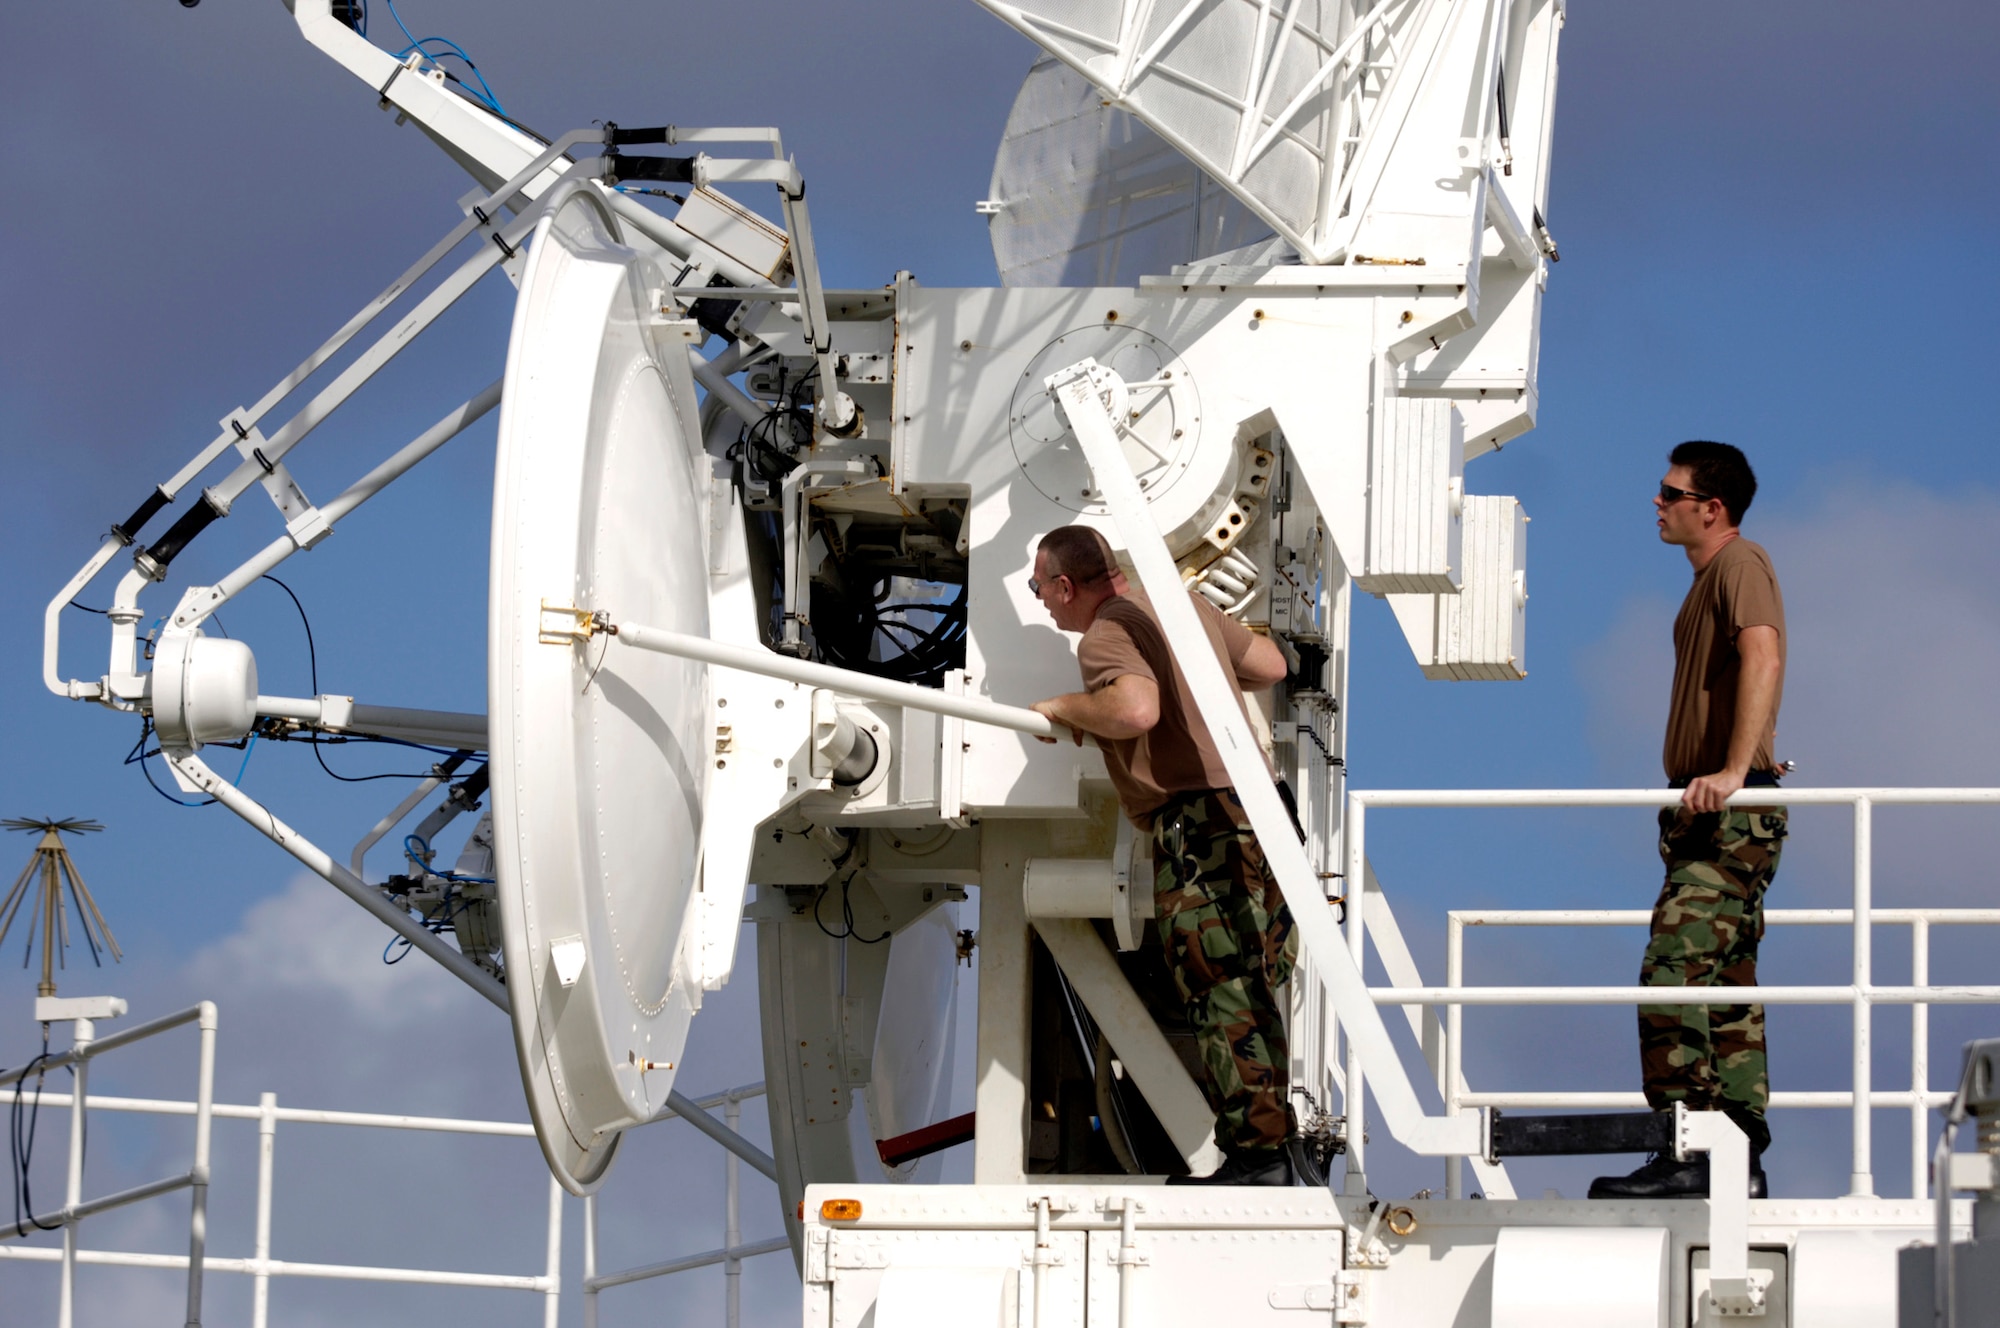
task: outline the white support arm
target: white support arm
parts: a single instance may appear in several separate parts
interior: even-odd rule
[[[1519,217],[1489,165],[1483,173],[1485,219],[1498,233],[1509,261],[1532,272],[1542,261],[1540,246]]]
[[[99,699],[103,693],[103,684],[96,682],[66,681],[61,677],[59,664],[60,616],[62,611],[98,574],[124,544],[116,535],[107,535],[91,558],[49,603],[45,609],[43,663],[44,683],[56,695],[72,699]]]
[[[1235,699],[1235,689],[1210,650],[1175,651],[1177,659],[1292,912],[1304,950],[1322,976],[1341,1023],[1365,1065],[1387,1125],[1397,1140],[1419,1154],[1472,1156],[1481,1152],[1479,1117],[1428,1117],[1293,829],[1257,743]],[[1100,393],[1110,374],[1088,358],[1046,380],[1080,444],[1169,642],[1207,642],[1207,638],[1123,451]],[[1349,862],[1349,881],[1363,880],[1361,865]]]
[[[376,92],[385,106],[392,106],[430,135],[478,179],[505,180],[542,151],[540,143],[499,116],[413,70],[333,17],[329,0],[287,0],[305,40]],[[554,183],[553,177],[540,181],[535,194]]]
[[[477,751],[487,749],[487,719],[486,715],[361,704],[346,696],[327,694],[311,698],[260,695],[256,700],[256,714],[261,718],[284,718],[338,732],[379,736]]]
[[[331,533],[336,524],[400,476],[491,411],[501,400],[502,382],[497,379],[478,394],[455,409],[325,505],[304,513],[279,537],[208,590],[204,597],[181,608],[173,619],[176,629],[189,629],[199,624],[219,607],[300,550],[312,547]]]
[[[216,774],[191,751],[175,750],[165,753],[172,768],[194,788],[211,796],[387,925],[391,930],[431,957],[503,1011],[509,1008],[508,992],[502,983],[446,941],[390,902],[381,890],[370,886],[335,861],[329,855],[245,793]]]
[[[880,703],[898,705],[1044,737],[1059,736],[1056,724],[1036,711],[881,678],[777,654],[767,650],[739,646],[635,623],[623,623],[604,628],[625,645],[658,653],[689,658]]]

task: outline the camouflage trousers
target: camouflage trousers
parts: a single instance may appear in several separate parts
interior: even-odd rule
[[[1718,814],[1693,814],[1674,806],[1661,811],[1659,849],[1667,874],[1654,911],[1640,978],[1642,986],[1755,986],[1757,948],[1764,932],[1763,898],[1779,864],[1788,816],[1783,807],[1729,808]],[[1640,1006],[1638,1012],[1642,1071],[1648,1103],[1660,1111],[1681,1100],[1691,1109],[1727,1111],[1760,1152],[1771,1136],[1763,1120],[1769,1097],[1764,1011],[1760,1004],[1720,1006]]]
[[[1287,1011],[1278,991],[1290,979],[1299,946],[1292,920],[1243,809],[1232,789],[1178,794],[1155,813],[1153,827],[1157,927],[1176,986],[1186,1006],[1208,1081],[1204,1087],[1217,1114],[1216,1142],[1227,1153],[1279,1147],[1291,1131]]]

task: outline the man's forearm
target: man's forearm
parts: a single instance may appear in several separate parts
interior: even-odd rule
[[[1035,704],[1034,709],[1071,728],[1098,737],[1112,739],[1131,739],[1148,732],[1158,720],[1156,693],[1149,711],[1145,689],[1129,689],[1121,678],[1118,684],[1095,691],[1063,694]]]
[[[1754,665],[1746,664],[1740,675],[1735,718],[1728,750],[1726,771],[1738,777],[1747,774],[1766,735],[1770,733],[1781,669],[1775,661],[1760,661]]]
[[[1740,654],[1734,716],[1724,768],[1691,780],[1682,797],[1683,806],[1697,813],[1719,812],[1728,798],[1743,787],[1759,747],[1772,729],[1783,672],[1781,642],[1775,629],[1762,625],[1744,630],[1737,641]]]

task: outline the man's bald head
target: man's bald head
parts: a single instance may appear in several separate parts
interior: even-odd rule
[[[1031,588],[1062,631],[1083,631],[1090,625],[1103,602],[1125,592],[1123,577],[1108,542],[1096,529],[1072,524],[1048,532],[1039,543]]]
[[[1083,525],[1068,525],[1051,530],[1041,538],[1039,548],[1045,559],[1044,565],[1051,575],[1067,576],[1078,588],[1092,586],[1118,571],[1115,556],[1107,540],[1099,531]]]

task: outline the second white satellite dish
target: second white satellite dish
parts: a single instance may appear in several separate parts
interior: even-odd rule
[[[489,635],[489,696],[494,846],[516,1048],[536,1129],[554,1174],[578,1194],[600,1182],[622,1129],[652,1119],[663,1108],[701,990],[688,956],[708,772],[705,750],[709,679],[702,664],[614,646],[604,635],[573,642],[554,632],[576,620],[549,607],[615,605],[621,615],[695,636],[710,631],[703,497],[689,443],[698,437],[691,387],[659,357],[649,334],[664,279],[651,262],[620,243],[617,223],[589,186],[555,202],[537,228],[521,283],[508,354],[496,465]]]
[[[1069,66],[1046,53],[1034,63],[1015,101],[996,157],[988,198],[999,206],[990,219],[990,234],[1002,283],[1011,286],[1113,286],[1134,284],[1141,275],[1166,273],[1172,266],[1272,239],[1271,227],[1133,115],[1105,104],[1102,92]]]

